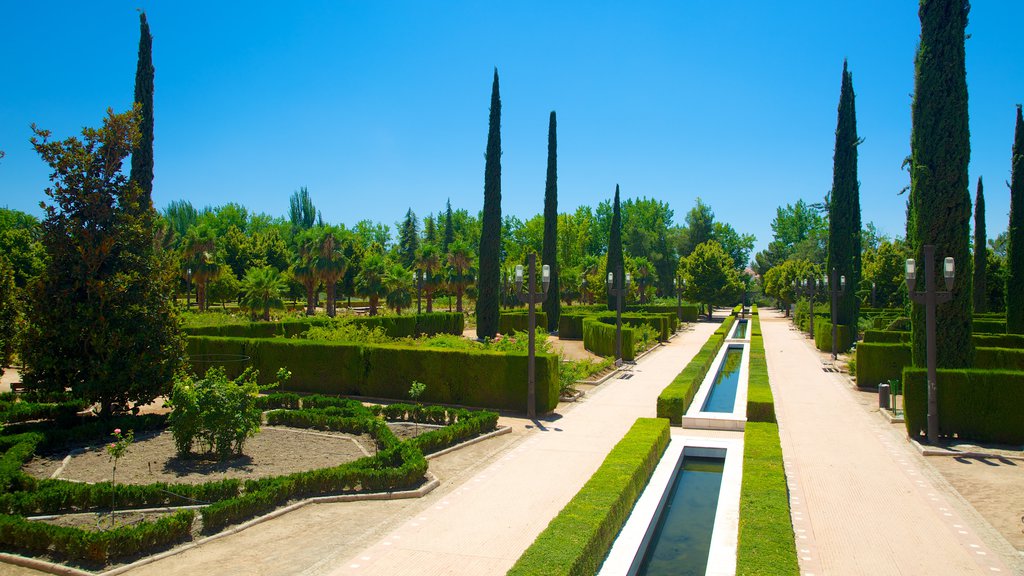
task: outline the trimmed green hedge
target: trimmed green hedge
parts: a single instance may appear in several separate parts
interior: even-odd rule
[[[893,379],[898,380],[901,376],[903,368],[911,364],[911,348],[909,344],[903,343],[877,343],[861,342],[856,349],[856,360],[857,382],[858,386],[872,388]]]
[[[970,369],[966,370],[954,370],[940,369],[937,373],[937,396],[940,435],[976,441],[1016,445],[1024,444],[1024,419],[1021,415],[1021,408],[1024,404],[1024,372]],[[927,429],[927,369],[907,367],[903,372],[905,400],[905,422],[909,436],[916,437],[925,434]]]
[[[525,411],[527,396],[527,354],[367,344],[277,338],[261,339],[189,337],[187,350],[190,355],[239,355],[251,357],[251,367],[260,370],[260,383],[270,383],[279,368],[286,367],[293,375],[282,391],[353,395],[401,400],[407,398],[410,382],[420,381],[427,385],[422,399],[427,402]],[[537,412],[543,414],[555,409],[559,398],[558,356],[538,353],[536,367]]]
[[[667,418],[673,426],[681,426],[681,419],[692,402],[695,395],[732,327],[736,316],[728,316],[719,328],[714,331],[703,346],[687,365],[660,394],[657,400],[656,414],[660,418]]]
[[[819,351],[831,352],[832,348],[832,323],[825,319],[821,319],[815,318],[815,344]],[[838,325],[837,332],[837,353],[847,352],[853,346],[856,330],[851,330],[849,325]]]
[[[982,348],[978,347],[975,353],[974,367],[980,369],[1010,370],[1015,371],[1024,371],[1024,349],[1004,348]]]
[[[689,305],[693,310],[694,322],[696,318],[696,306],[685,304],[679,308],[673,305],[662,305],[646,304],[642,305],[627,306],[624,310],[625,312],[652,315],[665,315],[669,318],[670,324],[669,328],[672,333],[676,330],[681,319],[680,314],[687,315],[686,309]],[[688,321],[683,318],[682,321]]]
[[[863,339],[862,343],[909,343],[911,340],[911,332],[907,331],[866,330],[863,334]]]
[[[584,335],[583,326],[584,320],[593,315],[586,313],[567,313],[563,311],[559,317],[559,339],[583,339]]]
[[[640,418],[608,455],[600,467],[576,495],[550,523],[507,573],[511,576],[593,575],[597,572],[657,465],[669,441],[669,426],[666,420]]]
[[[741,576],[752,575],[799,575],[799,570],[789,504],[789,497],[777,424],[748,421],[744,433],[743,477],[740,498],[739,527],[736,574]]]
[[[646,325],[654,329],[658,336],[659,341],[667,341],[670,334],[672,333],[671,322],[666,314],[643,314],[633,313],[627,314],[623,313],[621,317],[623,326],[628,326],[634,328]],[[616,316],[613,314],[602,314],[596,317],[602,322],[614,326],[616,323]]]
[[[498,329],[498,333],[503,334],[511,334],[514,332],[529,332],[528,311],[524,310],[517,310],[515,311],[504,311],[500,313]],[[535,326],[542,327],[547,327],[547,318],[546,313],[538,308],[535,312]]]
[[[616,329],[614,325],[605,324],[597,316],[588,316],[583,321],[583,334],[584,348],[600,356],[615,357]],[[634,344],[634,331],[623,323],[622,330],[622,360],[631,361],[635,359]]]
[[[1006,324],[1005,320],[992,320],[975,318],[973,321],[973,333],[981,333],[1006,334]]]
[[[982,333],[971,335],[976,348],[1001,348],[1024,349],[1024,335],[1016,334],[991,334]]]
[[[459,313],[435,312],[430,314],[413,315],[333,318],[321,316],[283,320],[279,322],[256,322],[228,325],[200,327],[185,327],[184,332],[191,336],[209,336],[251,338],[293,337],[304,333],[314,326],[329,326],[340,323],[348,323],[368,328],[380,327],[388,337],[396,338],[443,333],[461,335],[465,328],[464,315]]]
[[[748,391],[746,413],[747,422],[776,422],[773,395],[770,386],[765,351],[758,314],[753,314],[749,322],[750,336],[750,347],[748,373]]]

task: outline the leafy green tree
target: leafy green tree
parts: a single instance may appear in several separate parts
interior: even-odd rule
[[[319,251],[319,239],[316,234],[311,231],[303,231],[297,238],[298,249],[294,256],[290,270],[293,278],[302,285],[305,293],[306,303],[306,316],[315,316],[316,302],[316,290],[320,282],[320,277],[316,267]]]
[[[1008,333],[1024,333],[1024,121],[1020,105],[1018,105],[1016,119],[1014,143],[1012,150],[1012,168],[1010,186],[1010,211],[1006,257],[1007,264],[1005,297],[1006,301],[1006,321]]]
[[[83,128],[81,141],[76,137],[50,142],[50,132],[33,127],[32,145],[53,171],[46,193],[53,203],[44,205],[45,217],[42,223],[42,242],[48,257],[46,266],[31,287],[27,313],[29,322],[20,356],[26,366],[23,379],[29,387],[56,390],[71,388],[76,395],[100,403],[103,416],[128,409],[129,403],[146,404],[167,391],[184,351],[177,318],[170,298],[173,273],[152,253],[154,213],[143,190],[122,172],[122,166],[139,134],[135,113],[115,114],[109,110],[101,129]]]
[[[582,298],[582,291],[581,286],[582,276],[580,268],[563,268],[561,271],[561,280],[559,297],[569,306]],[[554,293],[549,291],[549,297],[555,297]]]
[[[733,261],[734,268],[741,271],[745,269],[750,258],[750,253],[753,249],[755,240],[754,236],[750,234],[741,234],[736,231],[733,226],[727,223],[716,221],[713,225],[713,239],[720,244]]]
[[[794,288],[794,284],[801,283],[807,278],[819,275],[815,265],[805,260],[791,259],[771,268],[762,278],[764,294],[776,299],[786,308],[785,313],[789,315],[789,306],[797,301],[799,294]]]
[[[435,218],[429,213],[423,220],[424,226],[422,246],[429,245],[437,246],[437,230]]]
[[[710,320],[715,305],[732,305],[740,300],[744,287],[730,257],[717,242],[711,240],[697,246],[690,255],[682,258],[680,262],[686,284],[683,296],[691,301],[706,304]]]
[[[979,175],[975,200],[974,219],[975,223],[974,234],[973,269],[973,284],[974,314],[983,313],[988,310],[988,291],[986,285],[987,255],[985,208],[982,179]]]
[[[385,278],[387,271],[387,263],[383,255],[378,252],[372,252],[363,259],[362,268],[356,278],[356,289],[358,294],[368,298],[370,306],[369,314],[374,317],[377,313],[380,299],[387,296],[387,287],[385,283]]]
[[[171,201],[164,210],[162,214],[164,219],[168,224],[171,231],[173,243],[177,248],[189,229],[197,225],[200,213],[189,201],[185,200]]]
[[[322,216],[315,206],[306,187],[300,187],[300,189],[293,193],[289,199],[289,218],[292,228],[297,231],[306,230],[314,227],[319,222],[322,226]]]
[[[0,254],[6,258],[14,276],[15,285],[21,288],[25,288],[31,279],[38,275],[42,270],[44,265],[45,253],[40,242],[41,230],[38,219],[31,215],[23,212],[6,208],[0,208]]]
[[[851,75],[844,59],[834,153],[833,180],[829,208],[828,257],[825,272],[831,280],[838,282],[841,276],[845,277],[847,288],[838,296],[831,320],[833,324],[850,326],[855,333],[858,325],[859,305],[857,289],[860,285],[861,271],[861,226],[858,172],[858,147],[861,142],[857,134],[854,90]]]
[[[648,301],[648,295],[651,289],[656,285],[658,277],[657,272],[654,266],[647,258],[640,257],[630,259],[630,267],[632,270],[633,279],[639,296],[639,304],[646,304]]]
[[[327,294],[326,310],[328,317],[336,317],[336,297],[338,280],[344,275],[348,264],[344,254],[340,231],[328,228],[321,237],[314,265],[315,270],[319,279],[323,284]]]
[[[19,291],[15,283],[13,268],[4,256],[0,255],[0,374],[2,374],[2,368],[11,364],[18,334],[19,318],[19,307],[17,298]]]
[[[922,246],[935,245],[935,270],[941,275],[943,257],[954,257],[958,269],[952,291],[952,301],[944,305],[936,320],[938,366],[945,368],[964,368],[973,365],[972,320],[971,257],[968,247],[970,225],[971,201],[968,190],[968,167],[970,151],[964,40],[970,4],[962,0],[921,0],[919,12],[922,32],[915,62],[915,90],[912,105],[911,154],[909,160],[911,179],[907,231],[907,240],[921,270],[925,269]],[[923,305],[914,303],[911,315],[913,330],[913,361],[915,366],[924,366],[926,362],[925,310]]]
[[[542,308],[546,314],[548,332],[555,332],[558,328],[560,309],[560,268],[558,260],[558,220],[557,197],[557,130],[556,113],[552,110],[549,119],[548,152],[544,212],[544,230],[541,263],[549,265],[550,269],[550,276],[549,293],[553,295],[543,302]]]
[[[862,267],[863,273],[861,286],[869,299],[872,284],[874,282],[876,306],[884,308],[901,308],[905,305],[907,296],[905,278],[905,260],[910,257],[909,247],[900,239],[883,241],[876,249],[866,249],[863,253],[863,260]]]
[[[149,214],[152,208],[152,190],[154,158],[153,152],[154,130],[154,114],[153,110],[155,69],[152,63],[152,38],[145,13],[140,14],[140,35],[134,93],[134,100],[136,104],[139,129],[139,137],[132,148],[130,179],[140,187],[144,196],[140,202],[140,209]]]
[[[224,303],[236,300],[241,289],[241,284],[238,278],[234,274],[231,268],[225,264],[220,264],[220,271],[217,276],[208,283],[207,290],[207,297],[212,302],[221,304],[222,309],[225,309]]]
[[[473,260],[470,248],[466,242],[460,240],[455,242],[451,245],[447,258],[448,266],[450,267],[449,282],[456,291],[456,311],[463,312],[463,296],[468,285],[473,282]]]
[[[697,246],[710,240],[714,239],[714,214],[710,206],[702,201],[702,199],[698,197],[693,208],[688,213],[685,219],[686,225],[686,245],[680,250],[681,255],[686,256],[693,252]]]
[[[607,271],[614,274],[614,287],[624,286],[624,279],[619,278],[620,270],[624,270],[624,259],[621,234],[620,190],[617,183],[612,208],[612,217],[610,225],[606,267]],[[607,305],[610,310],[615,310],[617,306],[617,298],[608,293],[607,298]]]
[[[441,288],[443,279],[440,273],[442,264],[440,250],[435,244],[429,244],[424,246],[419,250],[415,264],[416,269],[420,271],[424,276],[423,287],[423,291],[426,298],[426,312],[429,313],[433,312],[433,302],[434,296],[438,289]]]
[[[993,249],[989,248],[987,251],[986,265],[987,309],[992,312],[1003,312],[1005,308],[1006,297],[1005,293],[1006,281],[1006,258],[997,254]]]
[[[501,150],[500,129],[501,107],[498,73],[495,68],[492,89],[487,146],[485,160],[484,200],[481,233],[479,241],[479,274],[477,282],[478,299],[476,307],[477,333],[480,338],[493,338],[497,335],[499,316],[499,291],[501,254],[501,167],[500,162]]]
[[[395,263],[389,266],[383,281],[386,293],[385,299],[388,307],[394,310],[397,314],[401,314],[402,309],[409,307],[412,303],[413,281],[411,272],[399,264]]]
[[[208,307],[206,291],[208,283],[219,275],[221,269],[216,257],[215,245],[216,245],[212,230],[205,226],[198,226],[189,230],[182,242],[181,253],[181,261],[186,275],[195,286],[198,311],[206,311]]]
[[[285,287],[285,281],[280,272],[271,266],[249,269],[241,282],[240,290],[242,294],[240,304],[251,312],[254,319],[258,317],[265,321],[270,321],[270,309],[284,309],[284,304],[281,294]]]

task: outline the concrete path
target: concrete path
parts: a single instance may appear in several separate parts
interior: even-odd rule
[[[702,323],[638,362],[630,379],[613,379],[557,420],[542,422],[538,430],[527,435],[519,445],[460,485],[443,486],[444,496],[434,508],[408,520],[373,543],[353,553],[330,574],[340,575],[493,575],[504,574],[591,475],[638,417],[654,417],[657,395],[698,351],[717,324]]]
[[[792,515],[802,575],[865,575],[1014,574],[1004,561],[987,525],[924,460],[907,440],[904,427],[889,422],[856,399],[845,375],[823,372],[821,356],[781,313],[766,310],[760,315],[791,497]]]

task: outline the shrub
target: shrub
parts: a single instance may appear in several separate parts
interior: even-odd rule
[[[299,339],[257,339],[193,337],[188,339],[189,354],[238,354],[251,357],[252,366],[264,374],[273,374],[279,367],[287,365],[294,375],[282,388],[288,391],[353,395],[401,400],[406,398],[409,381],[418,380],[428,385],[423,400],[428,402],[525,411],[527,398],[527,354],[494,352],[487,350],[434,349],[397,345],[368,345],[337,342],[318,342]],[[558,401],[558,356],[538,353],[536,367],[537,412],[543,414],[554,409]],[[260,382],[270,382],[262,376]]]
[[[1024,420],[1020,414],[1020,408],[1024,403],[1024,372],[974,369],[960,370],[938,369],[937,374],[937,389],[939,432],[941,436],[1019,446],[1024,443]],[[905,422],[909,436],[918,437],[927,431],[927,369],[907,367],[902,373],[905,397]]]
[[[548,525],[508,572],[509,576],[544,575],[590,575],[595,574],[657,465],[669,442],[669,425],[665,420],[640,418],[608,455],[601,466],[575,496]]]
[[[832,324],[826,319],[815,319],[815,344],[818,350],[831,352],[832,348]],[[837,353],[846,352],[852,347],[855,340],[856,330],[851,330],[851,327],[847,325],[838,325],[836,339]]]
[[[372,333],[375,328],[379,328],[389,338],[396,338],[443,333],[461,335],[466,327],[463,313],[434,312],[428,314],[397,316],[352,317],[333,319],[326,317],[312,317],[292,318],[278,322],[220,323],[207,326],[186,326],[185,331],[189,336],[210,336],[252,338],[296,337],[303,334],[314,326],[329,328],[347,325],[361,328],[363,332]]]
[[[982,369],[994,369],[1003,370],[1024,371],[1024,349],[1002,348],[976,348],[974,367]]]
[[[500,313],[498,328],[498,332],[502,334],[511,334],[515,332],[528,332],[528,311],[524,310],[516,310],[514,311],[506,311]],[[535,310],[535,326],[540,327],[547,327],[547,317],[545,312],[541,310]]]
[[[900,379],[903,368],[911,364],[911,349],[908,343],[873,343],[863,342],[856,347],[857,386],[873,388],[892,379]]]
[[[893,319],[885,326],[885,330],[892,331],[901,331],[910,332],[912,325],[909,317],[898,317]]]
[[[605,324],[596,317],[588,317],[583,320],[584,348],[600,356],[615,356],[616,338],[616,328],[612,325]],[[630,361],[635,359],[634,335],[633,328],[622,325],[622,360]]]
[[[687,365],[660,394],[657,400],[657,417],[662,418],[668,418],[672,426],[681,426],[681,419],[690,405],[727,335],[732,327],[735,317],[729,315],[722,324],[709,338],[703,346]]]
[[[742,484],[740,498],[739,526],[736,575],[778,575],[799,573],[793,529],[790,518],[789,498],[777,425],[773,423],[747,422],[744,434],[744,446]]]
[[[911,339],[911,332],[906,331],[866,330],[863,334],[863,343],[909,343]]]
[[[1024,349],[1024,335],[1016,334],[990,334],[982,333],[980,334],[973,334],[972,338],[976,348],[1001,348]]]
[[[1005,320],[997,320],[981,319],[975,318],[973,321],[973,327],[972,331],[975,333],[985,333],[1006,334],[1006,324]]]
[[[559,339],[583,339],[584,335],[583,326],[584,320],[592,315],[585,313],[566,313],[564,308],[559,317]]]

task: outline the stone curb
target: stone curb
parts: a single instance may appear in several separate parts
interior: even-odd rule
[[[1024,461],[1024,454],[1020,455],[1009,455],[990,452],[978,451],[958,451],[942,448],[937,448],[925,446],[913,438],[907,437],[907,441],[912,444],[917,451],[923,456],[933,456],[961,458],[985,458],[1020,461]]]

